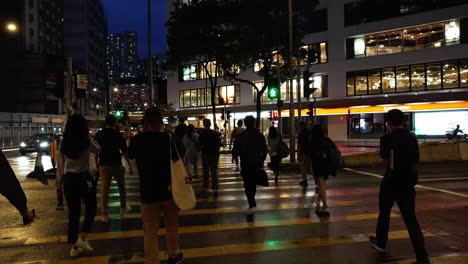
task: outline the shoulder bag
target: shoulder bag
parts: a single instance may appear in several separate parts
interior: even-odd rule
[[[175,151],[177,154],[178,159],[174,161],[172,158],[172,152],[173,146],[176,146],[175,142],[171,134],[169,134],[170,142],[170,156],[171,178],[171,188],[172,194],[174,201],[180,210],[190,210],[196,207],[196,199],[192,184],[191,178],[190,178],[186,167],[178,152],[177,147],[175,147]]]

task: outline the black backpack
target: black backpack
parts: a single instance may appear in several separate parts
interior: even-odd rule
[[[316,149],[315,153],[312,154],[321,161],[319,162],[326,167],[330,175],[335,176],[337,171],[342,167],[342,156],[340,151],[334,142],[329,138],[325,138],[324,140],[320,140]]]

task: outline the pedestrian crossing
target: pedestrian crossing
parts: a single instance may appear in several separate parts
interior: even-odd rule
[[[197,197],[197,207],[193,210],[180,212],[180,247],[186,258],[183,263],[200,264],[223,263],[269,264],[290,263],[387,263],[402,264],[411,263],[413,253],[409,243],[409,237],[401,217],[396,213],[391,214],[392,226],[389,235],[389,246],[402,251],[398,253],[398,262],[391,259],[380,262],[376,261],[376,254],[368,244],[368,236],[373,235],[378,216],[378,209],[376,205],[378,186],[362,192],[347,192],[343,188],[333,187],[333,179],[329,186],[328,197],[332,215],[326,219],[316,216],[314,202],[316,195],[313,184],[305,189],[299,186],[300,175],[290,173],[283,176],[276,186],[270,177],[270,187],[259,187],[256,196],[258,206],[257,213],[252,217],[246,217],[247,203],[241,178],[231,165],[221,161],[219,178],[220,187],[218,194],[202,191],[200,178],[196,179],[194,184]],[[114,181],[110,190],[109,209],[113,220],[107,224],[102,223],[98,210],[92,233],[88,236],[90,243],[96,249],[94,253],[77,258],[64,257],[68,252],[65,246],[66,235],[36,237],[25,239],[23,245],[28,247],[47,246],[64,249],[62,256],[52,256],[45,259],[38,258],[33,261],[16,262],[21,264],[144,263],[143,236],[138,188],[138,178],[134,176],[127,176],[128,201],[133,210],[127,215],[119,215],[120,206],[118,190]],[[468,263],[468,255],[455,255],[435,258],[432,263]],[[423,231],[427,240],[443,239],[451,234],[442,231],[429,229]],[[163,237],[159,237],[161,245],[160,257],[164,264],[167,256]],[[166,232],[163,224],[158,235],[163,236]]]

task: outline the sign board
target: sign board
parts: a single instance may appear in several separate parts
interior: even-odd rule
[[[49,122],[49,118],[45,117],[32,117],[31,122],[34,123],[47,123]]]
[[[58,123],[59,124],[64,122],[63,119],[59,118],[52,118],[51,121],[53,123]]]
[[[87,76],[82,74],[77,74],[77,89],[87,89],[87,85],[88,81],[87,80]]]

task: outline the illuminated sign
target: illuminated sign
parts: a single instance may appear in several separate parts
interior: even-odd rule
[[[369,106],[359,106],[347,108],[348,107],[338,108],[318,108],[316,111],[317,115],[347,115],[349,110],[351,114],[383,113],[387,112],[393,109],[398,109],[404,112],[427,111],[457,110],[468,109],[468,101],[460,101],[456,102],[450,102],[428,103],[419,103],[399,105],[391,105]],[[288,117],[290,112],[286,110],[282,112],[282,116]],[[308,110],[306,109],[301,110],[301,115],[303,116],[307,115]],[[298,116],[298,112],[299,111],[295,110],[295,115]]]
[[[452,111],[448,113],[446,112],[431,112],[415,113],[414,117],[415,119],[415,133],[418,135],[444,135],[448,133],[452,133],[455,128],[459,125],[461,130],[465,130],[468,129],[468,111]]]

